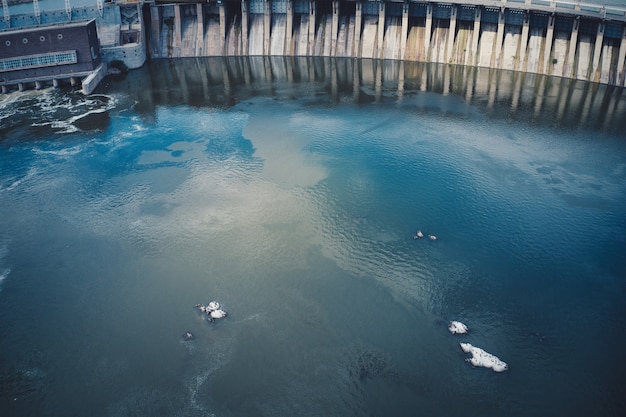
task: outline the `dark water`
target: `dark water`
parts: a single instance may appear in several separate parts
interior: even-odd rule
[[[0,96],[0,416],[432,416],[617,416],[623,413],[626,367],[620,353],[625,342],[626,292],[626,105],[622,89],[548,77],[454,67],[344,60],[257,59],[158,61],[120,79],[107,79],[91,97],[67,90],[32,91]],[[468,364],[458,342],[469,342],[507,361],[510,370],[500,373]],[[229,316],[212,324],[205,321],[193,305],[219,299]],[[460,320],[470,327],[469,335],[451,335],[446,328],[450,320]],[[439,240],[412,239],[418,229],[437,235]],[[197,336],[191,341],[180,340],[187,329]]]

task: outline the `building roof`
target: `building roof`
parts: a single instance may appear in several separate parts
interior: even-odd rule
[[[88,19],[84,20],[79,20],[67,22],[56,23],[33,26],[5,29],[0,31],[0,35],[13,34],[28,32],[46,31],[55,28],[62,28],[83,27],[95,21],[95,19]]]

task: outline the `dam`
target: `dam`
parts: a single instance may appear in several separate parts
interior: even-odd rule
[[[27,30],[49,21],[55,22],[91,18],[96,19],[103,63],[121,62],[130,69],[141,67],[146,59],[222,56],[308,56],[400,60],[517,71],[586,81],[623,87],[625,82],[626,48],[626,6],[606,5],[590,0],[586,2],[567,0],[452,0],[444,2],[430,2],[419,0],[224,0],[192,1],[83,0],[79,8],[68,0],[3,0],[4,19],[0,19],[0,34],[8,29]],[[4,92],[13,80],[5,82],[0,79]],[[4,57],[4,45],[0,45],[0,62]]]
[[[404,60],[484,67],[534,73],[623,86],[626,51],[626,8],[576,2],[534,0],[506,1],[453,0],[443,3],[406,0],[225,0],[206,3],[168,3],[156,2],[150,4],[150,57],[157,58],[232,55],[324,56]]]

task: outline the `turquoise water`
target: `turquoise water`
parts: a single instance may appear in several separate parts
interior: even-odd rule
[[[621,89],[541,76],[455,67],[345,60],[194,59],[155,62],[120,79],[107,79],[91,97],[69,90],[31,91],[0,96],[0,410],[2,415],[185,416],[402,415],[478,416],[619,415],[624,406],[625,367],[619,352],[624,343],[626,216],[626,107]],[[508,372],[471,367],[458,343],[467,341],[508,362]],[[208,324],[193,305],[218,299],[229,317]],[[461,320],[471,329],[467,335],[451,335],[446,328],[450,320]],[[417,230],[437,235],[438,240],[412,239]],[[185,330],[195,333],[191,342],[180,339]]]

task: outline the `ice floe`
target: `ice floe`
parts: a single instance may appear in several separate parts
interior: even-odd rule
[[[451,333],[454,334],[466,334],[468,331],[468,327],[464,324],[462,322],[456,321],[451,321],[448,328]]]
[[[470,363],[476,367],[483,367],[490,368],[496,372],[502,372],[508,370],[508,365],[497,357],[487,352],[480,348],[474,346],[468,343],[460,343],[462,350],[466,353],[471,353],[472,357],[465,360]]]
[[[195,307],[199,309],[201,312],[206,314],[208,321],[212,322],[216,319],[223,318],[227,316],[227,312],[220,308],[219,302],[215,301],[211,301],[206,306],[203,304],[197,304]]]

